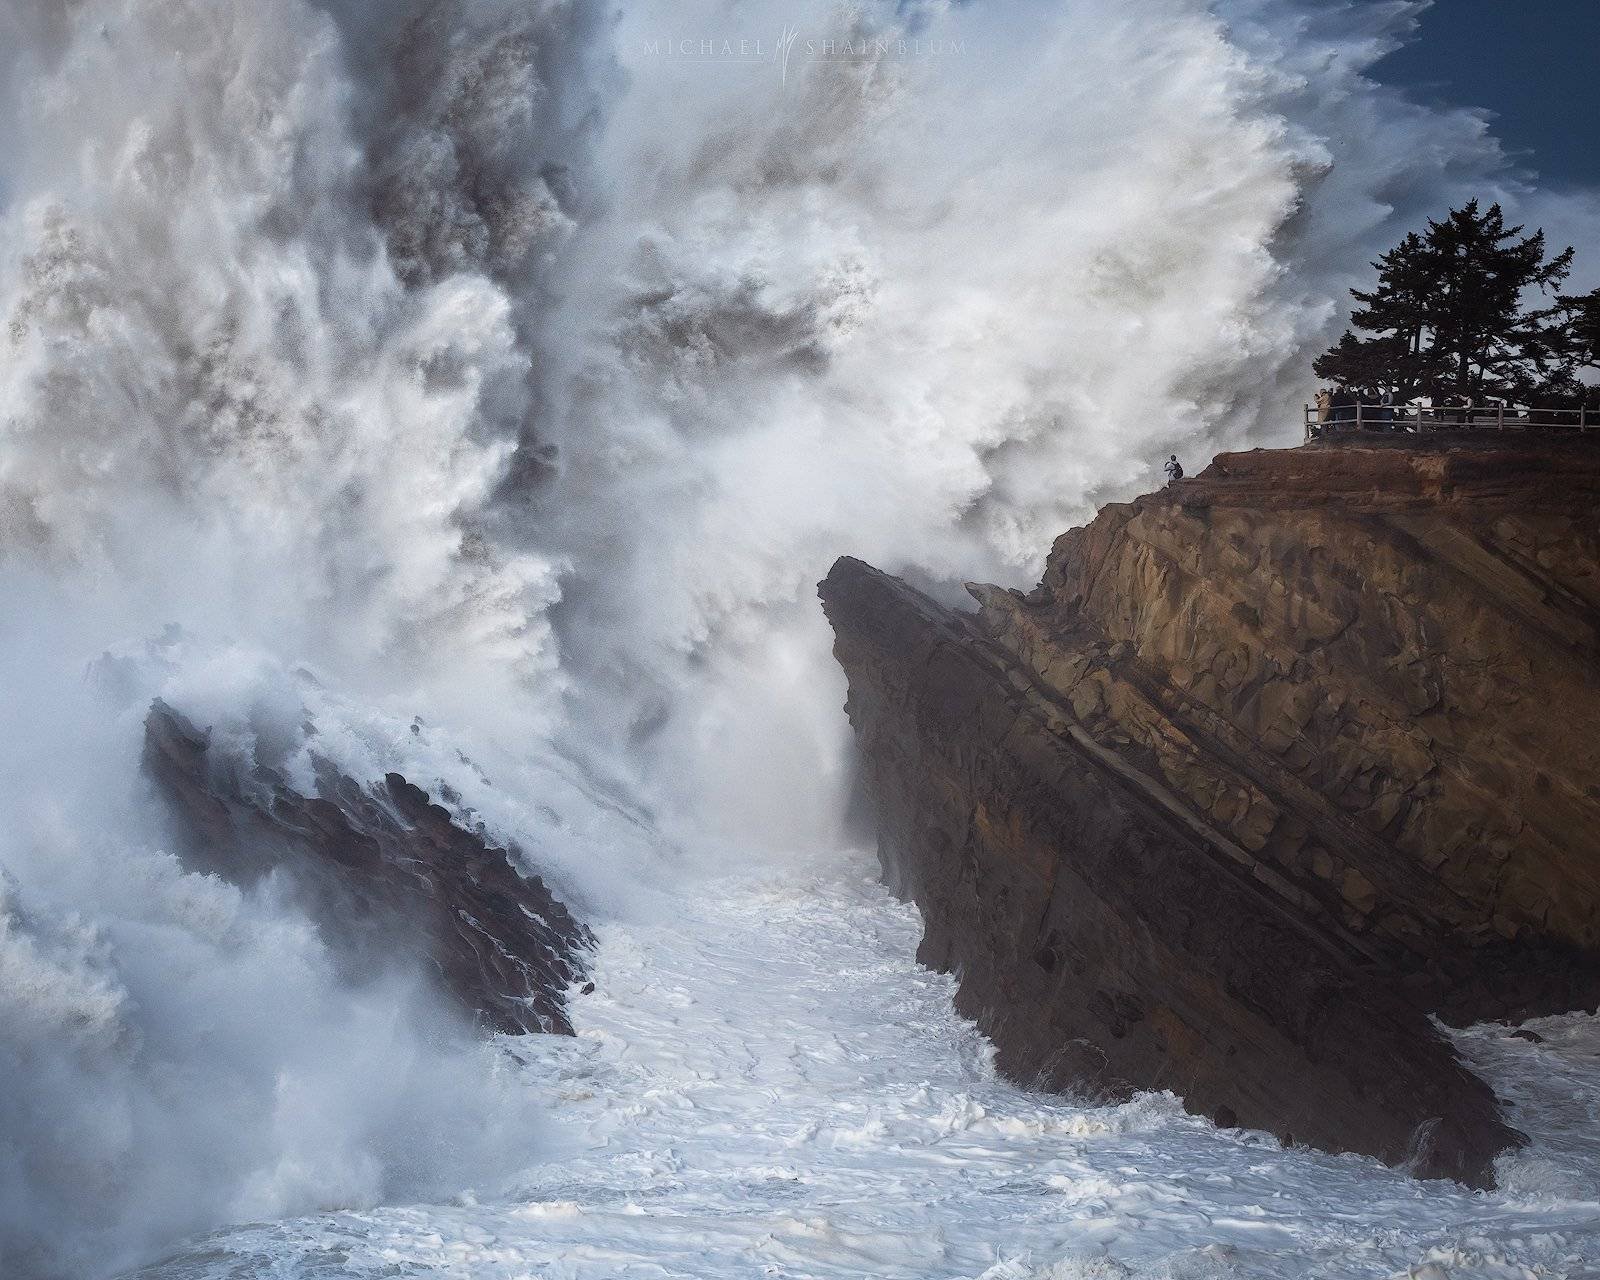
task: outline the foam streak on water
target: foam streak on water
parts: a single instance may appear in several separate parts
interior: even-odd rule
[[[139,1275],[142,1280],[241,1280],[280,1276],[502,1280],[636,1276],[739,1280],[757,1277],[899,1280],[1077,1280],[1081,1277],[1388,1277],[1396,1275],[1513,1278],[1580,1275],[1600,1263],[1600,1141],[1593,1136],[1600,1102],[1600,1025],[1584,1016],[1542,1022],[1543,1046],[1484,1029],[1464,1037],[1464,1049],[1513,1103],[1512,1118],[1535,1134],[1534,1148],[1502,1163],[1503,1191],[1486,1195],[1410,1178],[1360,1158],[1288,1149],[1258,1132],[1219,1132],[1163,1094],[1105,1107],[1026,1092],[995,1078],[986,1044],[950,1011],[951,982],[912,963],[919,922],[868,876],[865,858],[851,857],[827,871],[714,882],[670,927],[603,930],[595,994],[577,1001],[578,1039],[507,1042],[526,1065],[523,1083],[560,1122],[556,1148],[501,1200],[330,1215],[249,1227],[205,1240]]]

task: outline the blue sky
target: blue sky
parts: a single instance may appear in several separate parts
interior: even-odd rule
[[[1538,171],[1539,185],[1551,188],[1600,187],[1600,0],[1437,0],[1422,16],[1419,35],[1410,45],[1378,62],[1371,72],[1376,78],[1403,87],[1417,100],[1487,108],[1496,114],[1492,128],[1518,165]]]

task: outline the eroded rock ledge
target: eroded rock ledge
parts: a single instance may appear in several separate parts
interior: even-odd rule
[[[959,1005],[996,1041],[1001,1069],[1024,1082],[1121,1094],[1132,1088],[1173,1088],[1192,1110],[1332,1150],[1351,1150],[1480,1186],[1491,1182],[1493,1156],[1518,1141],[1488,1088],[1466,1070],[1432,1022],[1524,1017],[1596,1004],[1600,982],[1600,447],[1439,441],[1327,446],[1220,456],[1200,477],[1101,513],[1055,543],[1042,584],[1029,595],[974,585],[978,614],[957,613],[858,561],[841,559],[821,586],[879,821],[879,851],[889,883],[922,908],[924,962],[960,975]]]
[[[487,1031],[572,1033],[564,992],[584,976],[583,954],[593,938],[538,877],[520,873],[511,854],[459,825],[423,791],[394,772],[370,791],[323,760],[316,761],[316,795],[302,795],[270,767],[212,751],[208,734],[159,701],[146,719],[144,767],[168,800],[185,837],[179,853],[186,867],[249,886],[273,871],[281,875],[352,977],[364,978],[398,964],[427,973]]]

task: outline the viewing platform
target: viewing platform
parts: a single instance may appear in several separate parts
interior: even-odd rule
[[[1600,432],[1600,408],[1529,408],[1496,404],[1445,406],[1400,405],[1362,402],[1324,407],[1305,405],[1305,440],[1311,441],[1349,433],[1400,433],[1405,434],[1526,431],[1565,433]]]

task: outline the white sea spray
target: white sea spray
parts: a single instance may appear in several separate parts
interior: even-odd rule
[[[646,937],[732,864],[806,868],[840,842],[849,760],[838,676],[811,592],[835,555],[849,550],[942,590],[964,577],[1027,583],[1053,534],[1104,501],[1152,483],[1161,456],[1292,440],[1309,357],[1337,329],[1340,293],[1400,231],[1466,194],[1496,194],[1564,239],[1596,224],[1587,196],[1539,197],[1506,168],[1481,118],[1414,107],[1361,74],[1406,24],[1412,7],[1084,0],[1058,6],[646,3],[620,12],[590,0],[255,0],[17,0],[0,11],[0,675],[0,1068],[0,1271],[26,1277],[109,1275],[184,1233],[231,1222],[502,1190],[532,1163],[563,1158],[545,1097],[499,1049],[474,1042],[401,971],[342,982],[312,928],[269,886],[247,893],[183,873],[138,765],[142,711],[156,695],[300,778],[314,749],[363,779],[397,769],[532,853],[556,889],[595,924]],[[713,41],[710,60],[667,56],[671,40]]]

